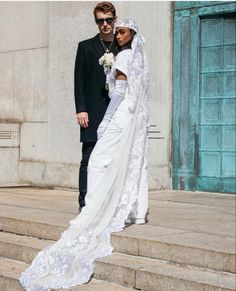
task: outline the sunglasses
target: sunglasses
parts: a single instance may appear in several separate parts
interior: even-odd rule
[[[96,18],[95,20],[97,24],[104,24],[105,20],[107,22],[105,23],[111,24],[114,20],[114,18],[112,17],[110,18],[100,19]]]

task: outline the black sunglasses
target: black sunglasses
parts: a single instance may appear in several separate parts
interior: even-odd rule
[[[111,24],[114,20],[114,18],[112,17],[109,18],[101,19],[96,18],[95,20],[97,24],[103,24],[106,20],[106,23]]]

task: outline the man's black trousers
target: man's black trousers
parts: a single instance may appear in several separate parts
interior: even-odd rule
[[[80,165],[79,174],[79,205],[81,208],[85,206],[85,198],[87,191],[87,169],[89,158],[96,143],[97,142],[83,142],[82,149],[82,157]]]

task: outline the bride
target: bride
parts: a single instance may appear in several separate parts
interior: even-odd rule
[[[98,141],[90,157],[88,169],[88,190],[86,198],[86,205],[75,219],[70,221],[70,225],[58,241],[40,251],[30,266],[21,274],[20,281],[26,291],[45,291],[54,288],[67,288],[88,282],[94,271],[94,260],[111,254],[113,249],[110,243],[111,233],[122,230],[126,223],[145,223],[148,206],[148,193],[146,160],[148,125],[147,88],[148,79],[147,64],[143,50],[144,39],[139,33],[137,24],[132,19],[120,19],[116,25],[116,40],[119,47],[119,51],[111,68],[109,67],[106,56],[99,60],[104,66],[107,78],[111,100],[103,120],[98,129]],[[114,61],[109,56],[110,64]]]

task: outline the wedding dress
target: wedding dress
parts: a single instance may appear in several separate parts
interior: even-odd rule
[[[123,24],[137,32],[132,42],[132,49],[123,50],[118,54],[115,62],[107,77],[110,89],[113,90],[116,81],[115,77],[117,68],[127,76],[128,84],[124,98],[113,115],[104,133],[97,143],[90,157],[88,169],[88,190],[86,198],[86,205],[75,219],[70,221],[70,225],[58,241],[40,251],[33,261],[31,266],[22,273],[20,281],[26,291],[46,291],[55,288],[67,288],[88,282],[94,271],[94,260],[112,254],[112,248],[110,241],[111,233],[123,230],[127,218],[133,220],[145,217],[147,210],[147,178],[146,159],[148,124],[147,89],[147,66],[143,50],[144,40],[139,33],[135,23],[130,20],[123,20]]]

